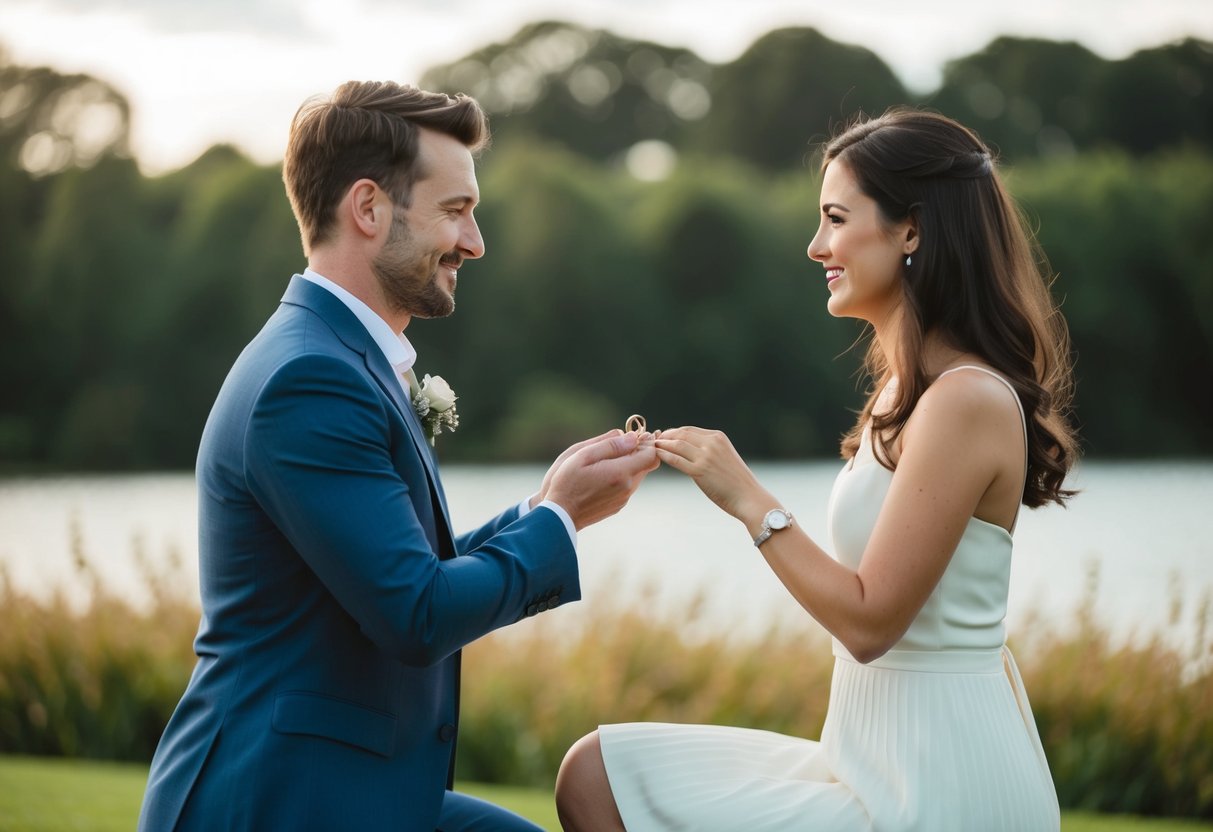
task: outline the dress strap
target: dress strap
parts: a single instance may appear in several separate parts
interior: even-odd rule
[[[960,370],[969,369],[980,371],[1000,381],[1010,390],[1017,405],[1021,418],[1021,426],[1023,431],[1025,458],[1024,463],[1023,486],[1021,490],[1021,497],[1026,484],[1028,469],[1028,437],[1025,411],[1018,394],[1013,385],[1003,376],[987,368],[976,365],[961,365],[945,371],[940,374],[940,378],[946,375]],[[1019,504],[1017,504],[1016,513],[1010,530],[1013,534],[1018,519]]]

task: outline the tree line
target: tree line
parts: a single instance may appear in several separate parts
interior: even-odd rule
[[[876,110],[886,99],[868,99],[861,65],[897,81],[871,53],[798,30],[767,35],[730,66],[712,67],[690,53],[557,24],[538,24],[510,41],[433,72],[429,85],[458,82],[493,110],[496,143],[480,163],[485,260],[464,264],[455,316],[411,325],[420,371],[443,375],[460,395],[461,428],[438,446],[445,460],[514,461],[545,459],[572,441],[643,412],[654,427],[691,423],[726,429],[746,455],[781,460],[831,455],[862,399],[856,324],[827,316],[823,272],[804,255],[817,223],[817,178],[810,150],[855,103]],[[191,465],[203,422],[226,371],[305,263],[276,165],[256,165],[232,147],[218,146],[170,175],[143,176],[126,148],[129,107],[121,93],[98,79],[3,63],[0,76],[0,458],[6,469],[177,469]],[[1212,107],[1188,105],[1159,122],[1148,146],[1133,143],[1139,114],[1125,111],[1115,131],[1096,119],[1117,108],[1098,93],[1109,77],[1123,80],[1107,97],[1117,102],[1161,72],[1197,104],[1213,91],[1211,45],[1190,41],[1106,63],[1074,94],[1094,134],[1053,119],[1055,93],[1039,89],[1029,69],[1042,52],[1081,57],[1081,46],[1001,39],[946,68],[944,86],[925,103],[977,126],[973,105],[1010,129],[1001,140],[1009,181],[1046,253],[1073,337],[1079,381],[1076,412],[1089,456],[1211,454],[1213,441],[1213,158]],[[677,162],[667,178],[641,182],[621,163],[628,147],[656,138],[677,149]],[[836,76],[848,90],[828,92],[828,75],[805,74],[803,50],[787,46],[811,36],[821,51],[850,55]],[[820,95],[829,112],[802,126],[800,95]],[[551,71],[559,83],[516,70],[522,55]],[[79,127],[100,112],[115,126],[107,138]],[[514,96],[477,88],[476,65]],[[582,111],[596,98],[614,101],[598,122]],[[887,103],[924,103],[892,85]],[[555,36],[571,32],[587,37],[585,50]],[[1034,126],[1016,146],[1014,129]]]
[[[1001,36],[979,51],[947,63],[938,89],[918,94],[906,88],[881,57],[864,47],[836,42],[812,28],[784,28],[763,35],[735,60],[715,65],[689,51],[551,20],[526,26],[512,37],[429,71],[422,79],[422,87],[472,93],[492,112],[497,138],[540,137],[592,158],[609,161],[642,140],[661,140],[683,151],[735,157],[772,172],[802,167],[813,140],[820,140],[857,112],[880,113],[890,106],[909,103],[935,108],[973,128],[1007,160],[1015,161],[1115,148],[1137,155],[1185,144],[1213,147],[1213,44],[1193,38],[1143,50],[1119,60],[1106,60],[1078,43]]]

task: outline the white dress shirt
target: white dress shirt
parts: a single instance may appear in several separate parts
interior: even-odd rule
[[[303,278],[327,290],[340,300],[357,317],[395,371],[397,381],[401,386],[405,401],[411,404],[412,394],[405,374],[414,367],[418,354],[403,332],[395,333],[387,322],[362,301],[347,290],[320,274],[309,268],[302,273]],[[553,511],[562,521],[574,546],[576,546],[576,528],[570,516],[564,508],[549,500],[543,500],[536,508],[543,507]],[[530,496],[518,503],[519,517],[530,512]]]

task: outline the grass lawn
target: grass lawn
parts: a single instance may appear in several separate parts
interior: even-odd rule
[[[0,828],[6,832],[130,832],[134,829],[147,775],[146,765],[0,755]],[[560,832],[550,792],[544,790],[462,783],[459,789],[507,807],[554,832]],[[1213,824],[1079,813],[1064,813],[1062,821],[1062,832],[1191,832],[1213,829]]]

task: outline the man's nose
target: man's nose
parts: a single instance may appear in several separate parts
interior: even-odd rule
[[[478,226],[474,219],[469,218],[460,240],[460,247],[464,257],[468,259],[479,259],[485,254],[485,244]]]

